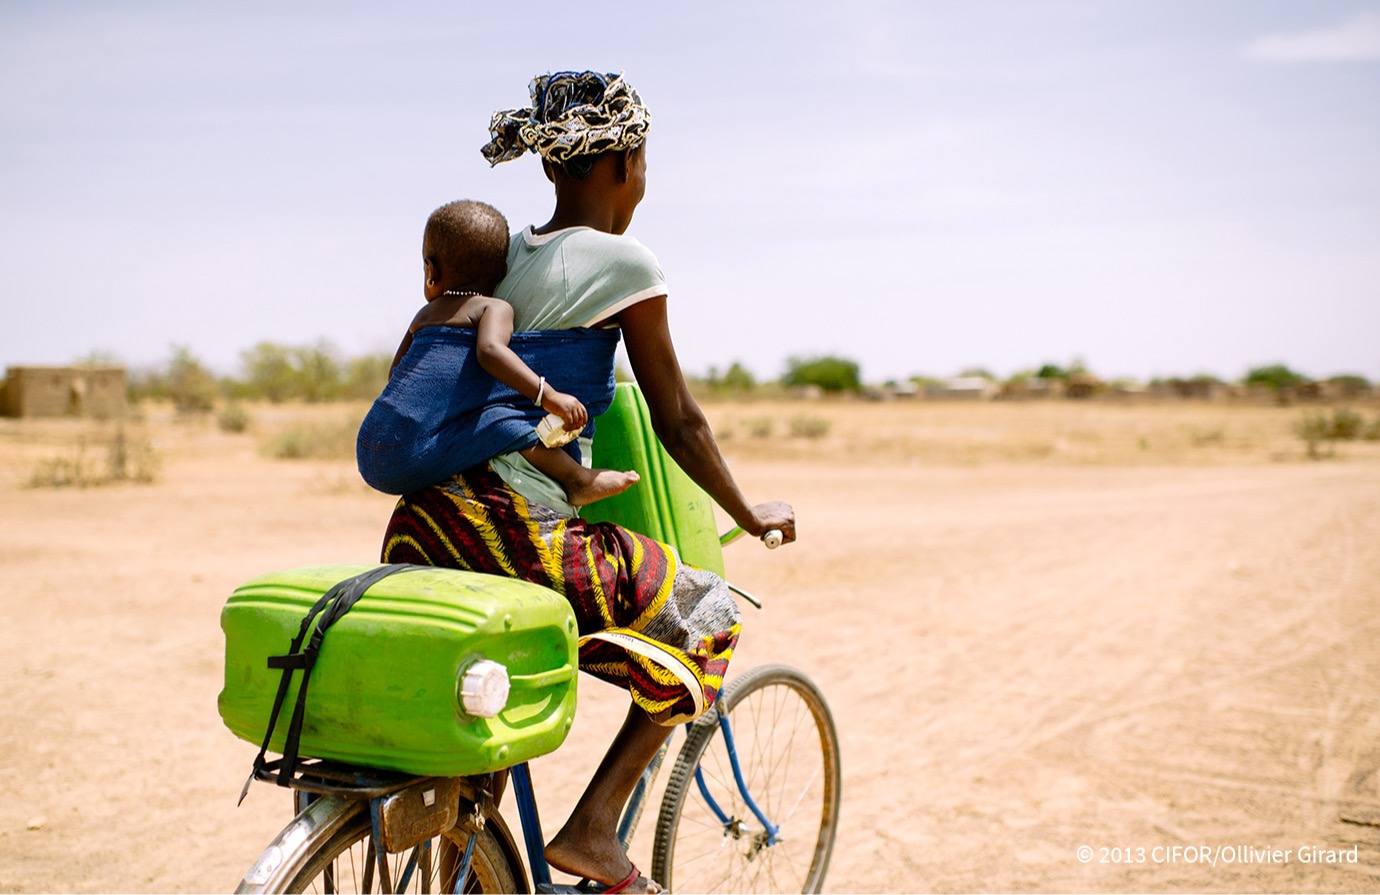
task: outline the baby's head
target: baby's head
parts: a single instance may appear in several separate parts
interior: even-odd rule
[[[449,203],[437,209],[429,216],[424,233],[423,252],[428,299],[434,298],[446,291],[471,291],[490,296],[505,274],[509,239],[508,224],[503,215],[490,205],[478,201],[463,200]]]

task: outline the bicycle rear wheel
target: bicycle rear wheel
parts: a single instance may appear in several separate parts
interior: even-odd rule
[[[674,892],[820,892],[836,836],[841,784],[839,747],[834,721],[819,689],[798,670],[779,664],[754,668],[725,688],[716,707],[695,722],[678,756],[661,805],[653,854],[652,877]],[[760,819],[740,789],[732,764],[735,752],[746,792],[776,830],[774,834]],[[730,750],[719,715],[726,715],[734,745]]]
[[[245,876],[238,892],[308,892],[357,893],[383,891],[375,865],[371,823],[366,802],[320,799],[296,817]],[[453,891],[460,856],[468,842],[468,834],[454,829],[415,848],[387,856],[390,891],[399,892],[437,893]],[[527,891],[525,874],[508,839],[495,832],[502,819],[490,818],[484,829],[477,834],[471,866],[462,892],[511,893]]]

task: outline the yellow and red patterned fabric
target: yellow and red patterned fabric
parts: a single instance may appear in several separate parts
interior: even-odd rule
[[[661,724],[671,725],[695,718],[715,701],[740,631],[740,613],[723,580],[711,572],[682,564],[672,547],[609,523],[591,523],[530,503],[483,464],[447,481],[404,496],[397,504],[386,533],[382,553],[383,562],[435,565],[519,578],[552,588],[570,601],[579,625],[581,669],[628,689],[635,703]]]

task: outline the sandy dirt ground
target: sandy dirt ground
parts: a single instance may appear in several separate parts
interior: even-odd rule
[[[1291,430],[1300,409],[1065,404],[724,404],[709,408],[736,473],[749,496],[792,500],[800,517],[800,543],[775,553],[742,543],[729,549],[730,576],[767,602],[749,613],[735,668],[782,660],[804,668],[825,689],[841,732],[844,782],[841,828],[827,887],[831,891],[1042,892],[1253,891],[1377,892],[1380,879],[1380,444],[1354,443],[1326,462],[1307,461]],[[342,408],[255,408],[249,433],[225,434],[210,420],[176,423],[155,408],[124,428],[132,443],[152,444],[163,462],[155,483],[76,488],[24,487],[36,467],[82,440],[98,459],[114,424],[0,420],[0,892],[227,892],[288,817],[288,796],[260,784],[238,808],[235,803],[256,748],[229,735],[216,714],[224,648],[217,615],[236,583],[276,568],[375,559],[392,500],[364,489],[346,460],[269,460],[259,448],[300,414],[333,419]],[[615,689],[584,678],[579,721],[565,747],[533,764],[543,815],[554,829],[590,773],[626,703]],[[646,868],[651,845],[641,837],[633,857]]]

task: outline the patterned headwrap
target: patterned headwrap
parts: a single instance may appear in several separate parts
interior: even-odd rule
[[[596,72],[559,72],[535,77],[529,88],[533,107],[495,112],[490,125],[491,140],[480,152],[493,165],[520,157],[529,150],[556,164],[562,164],[570,158],[635,147],[644,141],[652,116],[634,89],[625,82],[621,74],[600,74]]]

